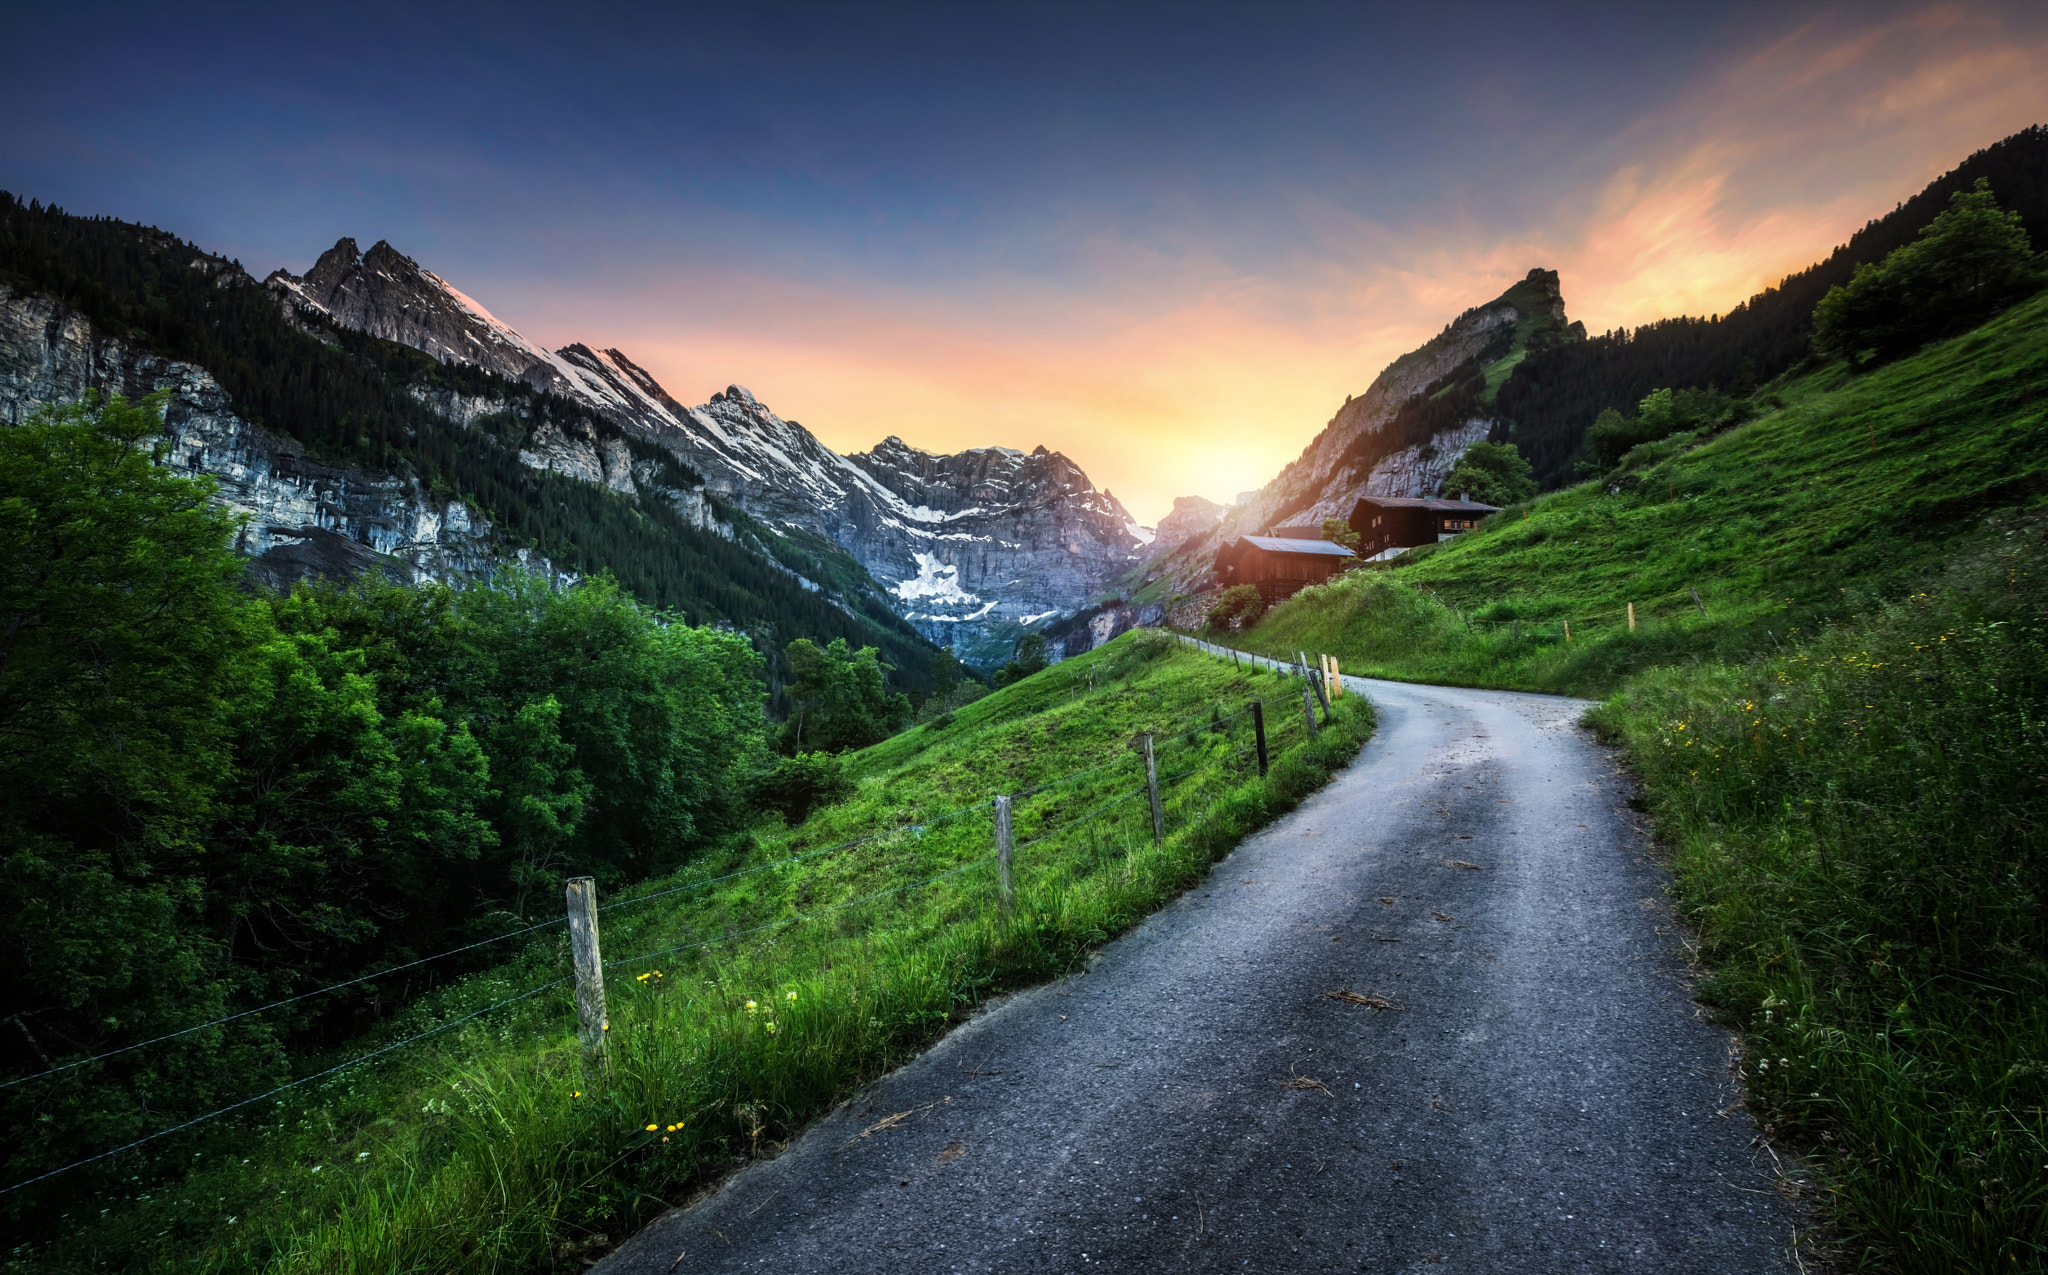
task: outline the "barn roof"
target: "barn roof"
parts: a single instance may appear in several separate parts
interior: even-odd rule
[[[1369,504],[1384,508],[1420,508],[1443,512],[1466,512],[1485,513],[1498,512],[1500,507],[1493,506],[1474,501],[1454,500],[1435,498],[1406,498],[1371,496],[1359,497],[1358,504]]]
[[[1240,538],[1245,542],[1268,552],[1341,556],[1354,556],[1352,549],[1324,540],[1310,540],[1247,535]]]

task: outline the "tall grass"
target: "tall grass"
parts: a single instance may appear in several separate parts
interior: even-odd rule
[[[1593,718],[1627,744],[1674,858],[1682,906],[1697,927],[1714,973],[1705,994],[1747,1033],[1745,1072],[1759,1114],[1795,1144],[1815,1148],[1823,1211],[1854,1256],[1911,1271],[2040,1269],[2048,1263],[2048,869],[2048,578],[2041,570],[2047,520],[2020,518],[1924,590],[1828,632],[1786,656],[1736,666],[1666,668],[1637,679]]]
[[[11,1263],[291,1271],[452,1271],[575,1268],[701,1184],[775,1147],[833,1104],[931,1040],[992,993],[1055,975],[1195,881],[1244,834],[1289,808],[1350,759],[1371,729],[1370,707],[1353,697],[1313,743],[1298,715],[1272,714],[1273,772],[1258,776],[1244,706],[1252,697],[1299,696],[1299,682],[1239,670],[1140,632],[963,708],[945,728],[924,727],[851,758],[859,792],[792,829],[772,824],[648,892],[703,885],[602,914],[604,953],[612,962],[608,1068],[586,1076],[564,993],[555,992],[468,1025],[401,1066],[351,1074],[203,1147],[205,1167],[145,1200],[110,1200],[115,1215]],[[567,956],[557,940],[451,994],[394,1034],[562,975]],[[1017,792],[1016,913],[997,914],[988,796]],[[1157,734],[1169,836],[1155,848],[1133,738]],[[782,863],[866,835],[865,843]]]

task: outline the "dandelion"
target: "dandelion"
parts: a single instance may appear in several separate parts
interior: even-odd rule
[[[659,1126],[651,1123],[644,1127],[646,1132],[656,1132]]]
[[[572,1091],[572,1098],[581,1098],[581,1091]]]

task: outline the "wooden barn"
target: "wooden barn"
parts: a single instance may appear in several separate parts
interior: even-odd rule
[[[1405,549],[1446,540],[1473,528],[1487,515],[1499,511],[1497,507],[1465,499],[1368,497],[1358,499],[1348,523],[1361,539],[1359,557],[1369,560],[1391,556]]]
[[[1323,583],[1357,556],[1347,547],[1319,539],[1302,539],[1243,535],[1220,546],[1215,563],[1215,577],[1220,587],[1227,588],[1241,584],[1255,585],[1268,606],[1284,600],[1308,585]]]

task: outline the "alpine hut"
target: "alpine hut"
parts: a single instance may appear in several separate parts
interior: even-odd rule
[[[1358,499],[1348,521],[1351,529],[1360,536],[1359,556],[1370,561],[1394,556],[1405,549],[1446,540],[1475,528],[1479,521],[1499,508],[1467,499],[1413,498],[1368,496]]]
[[[1323,583],[1356,556],[1350,548],[1324,540],[1247,535],[1233,539],[1220,546],[1215,562],[1215,577],[1221,588],[1244,584],[1254,585],[1270,607],[1309,585]]]

